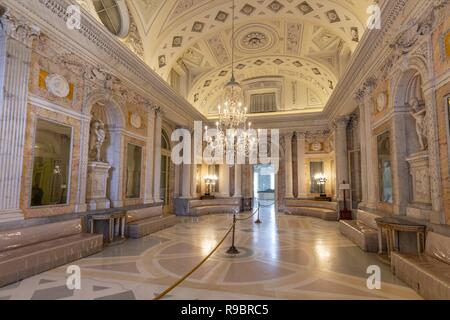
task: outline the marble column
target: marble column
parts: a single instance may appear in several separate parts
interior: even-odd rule
[[[160,188],[161,182],[160,183],[161,175],[161,149],[162,127],[162,112],[160,108],[155,108],[155,129],[154,142],[155,140],[154,147],[154,175],[153,179],[154,183],[153,196],[155,202],[161,202]]]
[[[198,197],[199,197],[199,195],[197,191],[197,184],[200,183],[200,176],[201,172],[199,172],[198,167],[196,163],[198,159],[197,160],[196,155],[194,151],[195,140],[195,136],[193,132],[192,133],[192,139],[191,144],[192,148],[191,153],[192,151],[191,158],[192,163],[191,166],[191,195],[194,199]]]
[[[361,201],[360,206],[364,207],[367,205],[368,197],[368,189],[367,166],[367,158],[366,151],[367,147],[366,138],[366,128],[367,124],[365,116],[365,109],[364,102],[362,98],[358,97],[357,100],[359,108],[359,133],[360,143],[361,165],[361,184],[362,188],[361,193]]]
[[[182,172],[181,165],[175,165],[174,174],[174,197],[176,198],[181,196],[181,187],[180,189],[181,179],[180,179]]]
[[[242,196],[242,165],[238,164],[237,163],[234,167],[235,173],[234,177],[235,177],[234,181],[235,185],[234,190],[234,197],[239,198],[243,197]]]
[[[198,169],[196,164],[191,164],[191,194],[192,198],[196,198],[199,196],[197,192],[197,183],[199,182],[198,177]]]
[[[344,182],[349,183],[348,162],[347,132],[347,127],[349,118],[346,116],[339,118],[335,120],[336,129],[335,130],[335,145],[336,167],[336,184],[337,196],[339,201],[343,201],[343,192],[339,190],[339,186]]]
[[[406,207],[408,206],[410,194],[410,175],[408,162],[406,161],[408,152],[406,141],[408,141],[407,134],[406,116],[409,116],[409,107],[405,106],[394,106],[395,113],[392,116],[392,131],[390,135],[390,139],[392,146],[392,153],[391,157],[392,163],[392,173],[393,183],[392,187],[393,197],[393,209],[395,215],[406,215]]]
[[[296,133],[297,147],[297,167],[298,177],[297,182],[298,180],[298,198],[306,198],[307,194],[306,190],[305,171],[305,158],[306,138],[304,133],[298,132]]]
[[[38,30],[31,28],[12,19],[6,13],[0,20],[0,143],[0,223],[15,220],[22,220],[23,216],[20,206],[21,185],[27,116],[27,102],[31,55],[33,38],[38,35]]]
[[[191,198],[191,165],[187,164],[183,164],[182,167],[182,172],[183,170],[182,177],[182,198],[188,199]]]
[[[364,154],[365,158],[364,165],[365,163],[365,171],[362,170],[363,183],[366,187],[367,196],[365,204],[369,209],[376,209],[379,197],[379,192],[377,188],[378,183],[376,181],[378,174],[378,161],[376,158],[374,138],[371,123],[373,103],[370,94],[366,94],[363,98],[364,130],[364,140],[361,141],[361,150],[366,149]]]
[[[144,203],[146,204],[153,203],[155,199],[154,198],[153,186],[154,182],[154,164],[155,140],[156,114],[154,108],[149,108],[151,109],[148,115],[147,122],[147,138],[146,149],[147,155],[146,159],[145,176],[145,190]]]
[[[222,164],[220,165],[219,174],[219,192],[221,197],[230,197],[230,169],[228,165],[226,164]]]
[[[294,198],[293,191],[293,163],[292,154],[292,143],[293,133],[289,133],[284,137],[285,141],[285,165],[286,191],[285,198]]]

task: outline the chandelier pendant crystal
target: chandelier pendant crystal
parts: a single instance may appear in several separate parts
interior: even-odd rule
[[[216,127],[217,133],[215,139],[208,135],[208,127],[205,127],[205,133],[206,141],[211,148],[215,149],[222,148],[222,150],[226,150],[227,154],[231,153],[244,155],[248,157],[251,151],[256,145],[257,139],[257,135],[252,131],[250,122],[247,123],[248,116],[247,113],[247,108],[243,106],[242,100],[243,96],[243,92],[242,88],[235,78],[234,69],[235,32],[235,1],[233,0],[232,15],[232,55],[231,78],[224,88],[224,104],[218,106],[218,111],[219,119],[216,123]]]

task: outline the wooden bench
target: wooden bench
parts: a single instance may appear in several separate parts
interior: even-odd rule
[[[188,215],[193,216],[201,216],[211,214],[220,214],[224,213],[232,214],[236,213],[237,215],[240,211],[241,205],[241,198],[220,198],[222,199],[202,200],[190,200],[188,203]]]
[[[410,254],[395,252],[391,252],[391,264],[392,272],[426,299],[435,300],[450,300],[450,237],[445,236],[432,232],[428,232],[426,242],[425,253],[420,255]]]
[[[177,220],[176,216],[172,215],[164,215],[162,206],[155,206],[136,210],[131,210],[127,212],[127,216],[126,235],[131,238],[136,239],[149,235],[164,229],[169,228],[177,224]]]
[[[375,214],[360,210],[358,210],[356,216],[356,220],[341,220],[339,223],[339,228],[341,233],[361,248],[363,251],[375,253],[379,252],[378,231],[378,227],[375,219],[379,218],[379,216]],[[386,236],[387,235],[383,234],[383,248],[386,249]]]
[[[309,200],[291,199],[287,199],[285,212],[289,214],[296,215],[313,217],[318,218],[329,221],[337,221],[339,217],[338,212],[338,206],[336,202],[330,202]]]
[[[96,253],[103,249],[103,236],[82,233],[82,228],[81,219],[72,220],[10,230],[0,232],[0,287],[19,281],[26,278],[58,267]]]

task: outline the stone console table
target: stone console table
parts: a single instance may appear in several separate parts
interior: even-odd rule
[[[378,226],[379,253],[381,255],[383,254],[382,237],[383,228],[387,233],[386,237],[387,239],[387,253],[389,258],[392,251],[400,251],[400,246],[398,233],[402,232],[411,233],[415,233],[417,241],[417,250],[418,254],[422,253],[425,247],[425,235],[427,227],[422,224],[408,221],[400,218],[394,217],[383,217],[375,219]]]
[[[100,231],[104,236],[104,241],[110,244],[124,239],[125,237],[126,215],[125,210],[120,212],[113,212],[109,213],[97,214],[88,215],[88,231],[92,234],[96,233],[96,231]],[[97,228],[97,224],[101,224],[101,228]]]

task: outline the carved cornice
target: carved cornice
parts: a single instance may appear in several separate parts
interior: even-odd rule
[[[29,47],[31,47],[35,39],[39,38],[40,34],[40,28],[34,25],[28,23],[17,18],[15,14],[11,10],[6,8],[7,7],[0,6],[0,35],[5,35],[22,43]]]
[[[72,0],[4,0],[5,5],[21,13],[25,20],[38,24],[44,33],[50,35],[53,41],[66,48],[67,52],[75,52],[81,57],[81,61],[89,61],[89,65],[102,70],[120,80],[122,86],[126,86],[154,103],[164,107],[171,121],[175,123],[190,123],[194,119],[200,119],[205,120],[204,116],[162,79],[146,64],[123,43],[113,35],[108,32],[105,28],[82,8],[81,30],[70,30],[66,26],[66,22],[69,16],[65,9],[70,5],[77,3]],[[116,87],[116,80],[113,78],[112,88]],[[111,87],[111,79],[105,86]]]

